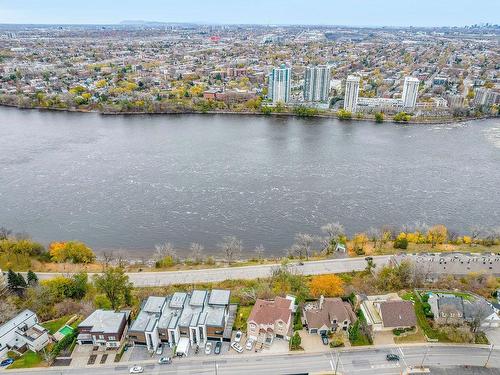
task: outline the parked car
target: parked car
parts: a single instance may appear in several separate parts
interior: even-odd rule
[[[234,338],[234,342],[238,343],[240,342],[242,337],[242,333],[241,331],[237,331],[235,336]]]
[[[143,367],[135,365],[131,368],[130,369],[130,374],[134,374],[143,373],[144,371]]]
[[[222,344],[223,343],[219,341],[217,342],[216,342],[214,350],[214,354],[218,355],[219,354],[221,353]]]
[[[170,357],[161,357],[158,361],[158,363],[162,365],[165,364],[171,364],[172,360]]]
[[[389,361],[399,361],[400,359],[400,357],[398,355],[394,354],[390,353],[392,354],[387,354],[386,356],[386,360]]]
[[[321,338],[323,345],[327,345],[329,344],[329,340],[327,336],[328,335],[323,334],[322,333]]]
[[[246,341],[246,350],[252,350],[254,343],[254,339],[250,338]]]
[[[211,342],[207,342],[207,343],[205,347],[205,354],[208,355],[211,353],[212,349],[212,344]]]
[[[15,361],[11,358],[8,358],[6,359],[1,362],[0,361],[0,366],[3,367],[8,366],[14,362]]]
[[[163,346],[160,344],[156,350],[156,354],[159,355],[161,355],[163,352]]]
[[[239,343],[235,342],[234,341],[231,345],[231,349],[232,347],[236,352],[241,353],[243,352],[243,349]]]

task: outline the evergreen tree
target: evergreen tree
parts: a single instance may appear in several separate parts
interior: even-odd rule
[[[34,286],[38,284],[38,278],[34,272],[30,270],[29,270],[27,274],[27,281],[29,286]]]
[[[17,284],[18,288],[26,288],[27,286],[26,280],[24,278],[20,273],[17,273]]]
[[[7,281],[8,287],[11,291],[13,291],[17,290],[18,286],[18,281],[17,274],[10,269],[8,271]]]

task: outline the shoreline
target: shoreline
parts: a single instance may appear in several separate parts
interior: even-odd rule
[[[133,116],[188,115],[233,115],[253,116],[276,117],[290,117],[304,119],[310,118],[329,119],[335,119],[343,123],[349,123],[353,121],[361,121],[377,123],[374,118],[360,118],[354,117],[350,119],[340,119],[335,113],[327,114],[317,114],[306,116],[301,116],[292,112],[272,113],[233,111],[203,111],[187,110],[171,112],[148,112],[144,111],[136,112],[116,112],[74,108],[56,108],[34,107],[23,107],[12,104],[0,103],[0,107],[15,108],[19,110],[34,110],[50,112],[84,113],[95,114],[102,116]],[[390,119],[384,119],[381,123],[391,123],[400,125],[403,124],[414,125],[418,124],[423,125],[435,125],[477,121],[495,118],[499,116],[488,115],[483,117],[438,118],[430,120],[417,120],[413,119],[407,122],[397,122]]]

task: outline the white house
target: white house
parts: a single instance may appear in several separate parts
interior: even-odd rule
[[[35,352],[42,350],[49,342],[48,331],[38,324],[38,319],[35,313],[29,310],[24,310],[15,317],[8,321],[0,327],[0,358],[5,357],[9,350],[21,350],[25,348]]]

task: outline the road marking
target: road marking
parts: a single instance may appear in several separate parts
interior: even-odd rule
[[[329,360],[332,371],[334,371],[334,365],[332,361],[334,360],[330,360],[330,362]]]
[[[405,359],[405,356],[403,351],[401,347],[398,347],[398,349],[401,355],[401,359],[402,359],[405,366],[406,367],[408,367],[408,365]]]
[[[394,368],[400,367],[400,364],[398,363],[394,363],[396,364],[387,364],[371,365],[371,368],[374,369]]]

